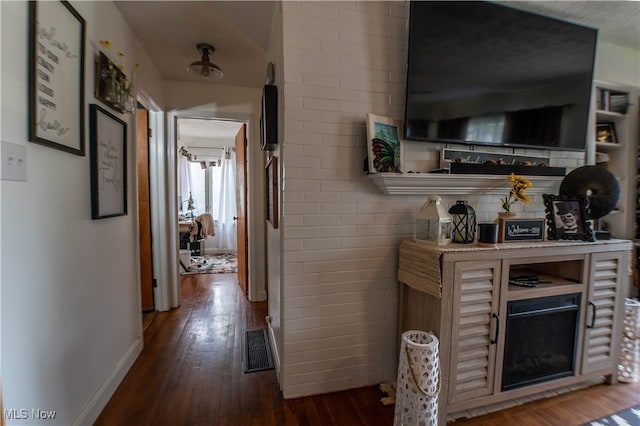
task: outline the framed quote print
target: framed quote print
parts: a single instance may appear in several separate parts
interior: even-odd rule
[[[127,124],[103,108],[95,104],[90,104],[90,146],[91,184],[92,219],[99,219],[127,215],[127,175],[126,171],[127,163]]]
[[[85,83],[84,75],[85,21],[67,1],[29,1],[29,82],[28,86],[29,116],[29,141],[81,156],[85,155],[84,87]]]

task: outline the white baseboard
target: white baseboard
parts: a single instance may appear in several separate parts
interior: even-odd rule
[[[271,325],[270,318],[268,315],[266,318],[270,347],[271,346],[274,363],[276,370],[276,377],[280,383],[280,359],[278,351],[278,347],[276,343],[275,333]]]
[[[84,409],[73,423],[73,425],[86,425],[94,423],[124,378],[143,349],[143,338],[141,335],[133,344],[109,376],[88,403]]]

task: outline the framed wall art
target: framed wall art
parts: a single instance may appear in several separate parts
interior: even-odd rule
[[[401,150],[400,133],[401,125],[400,121],[391,118],[368,113],[367,134],[368,162],[368,172],[373,173],[384,172],[397,173],[401,173]]]
[[[596,138],[597,142],[608,143],[618,143],[614,122],[609,123],[598,123],[596,126]]]
[[[584,196],[570,196],[543,194],[543,198],[546,212],[547,230],[547,238],[550,240],[572,240],[595,241],[595,236],[588,218],[588,199]]]
[[[266,197],[266,220],[272,225],[274,229],[278,229],[278,180],[277,157],[271,156],[268,160],[265,167],[266,175],[266,187],[265,191]]]
[[[98,219],[127,215],[127,123],[96,104],[90,104],[90,150],[92,219]]]
[[[277,86],[273,85],[264,85],[261,101],[261,110],[259,126],[260,126],[260,146],[262,151],[272,151],[276,148],[278,141],[278,134],[277,129],[278,121]]]
[[[29,106],[29,141],[81,156],[85,156],[84,96],[85,78],[84,73],[85,51],[85,21],[67,1],[29,1],[29,82],[28,86]]]

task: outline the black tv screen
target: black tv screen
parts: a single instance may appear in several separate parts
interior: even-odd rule
[[[406,139],[431,142],[570,150],[585,150],[597,34],[597,30],[490,2],[468,2],[412,1],[410,7],[407,86],[404,130]]]

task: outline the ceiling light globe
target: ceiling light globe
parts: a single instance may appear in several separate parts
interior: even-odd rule
[[[201,43],[196,46],[202,54],[202,60],[193,62],[186,68],[188,72],[204,79],[220,79],[224,76],[222,70],[216,65],[209,61],[209,53],[214,51],[215,49],[212,45]]]

